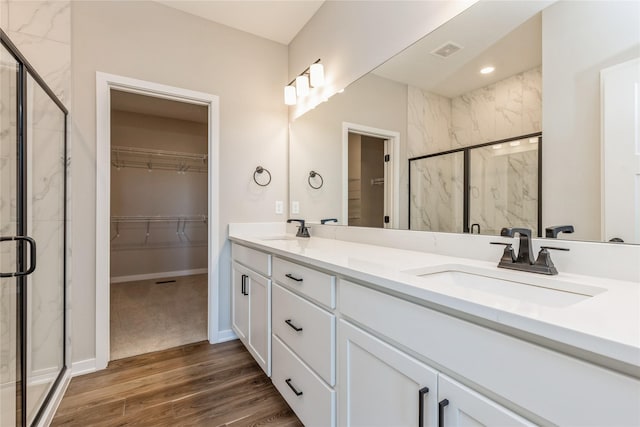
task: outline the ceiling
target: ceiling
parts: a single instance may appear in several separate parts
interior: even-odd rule
[[[484,87],[513,75],[541,65],[542,57],[541,10],[550,3],[546,1],[488,1],[478,3],[374,70],[374,74],[396,81],[404,83],[450,98]],[[448,42],[453,42],[463,48],[445,59],[431,53]],[[495,66],[495,72],[486,75],[480,74],[479,69],[489,65]]]
[[[208,20],[215,22],[265,38],[282,44],[288,45],[320,7],[325,0],[282,0],[278,1],[268,0],[237,0],[233,1],[201,0],[154,0],[159,3]]]
[[[208,123],[208,109],[206,106],[172,100],[150,96],[116,90],[111,90],[111,107],[113,110],[143,114],[160,117],[203,123]]]

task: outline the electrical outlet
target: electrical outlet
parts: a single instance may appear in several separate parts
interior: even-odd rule
[[[283,214],[283,201],[276,201],[275,204],[275,213],[278,214]]]
[[[291,214],[298,214],[300,213],[300,209],[299,202],[297,201],[292,201],[291,204]]]

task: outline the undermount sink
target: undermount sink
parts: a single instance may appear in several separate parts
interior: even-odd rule
[[[455,287],[465,291],[504,296],[508,298],[551,307],[565,307],[588,299],[606,291],[606,289],[580,283],[547,277],[537,277],[529,274],[506,271],[494,271],[486,269],[460,265],[446,267],[444,270],[435,271],[431,268],[411,270],[403,272],[419,277],[422,283],[435,285]]]

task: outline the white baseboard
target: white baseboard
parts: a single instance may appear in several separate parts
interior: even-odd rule
[[[218,339],[216,343],[220,343],[230,341],[236,339],[237,339],[237,335],[230,329],[226,329],[228,330],[219,331],[218,334]]]
[[[54,393],[52,397],[44,411],[38,423],[38,427],[48,427],[51,423],[66,391],[70,382],[72,374],[67,370],[64,375],[58,387]]]
[[[91,373],[96,371],[96,358],[91,358],[93,359],[88,359],[80,361],[74,362],[72,363],[71,376],[73,377],[77,376]]]
[[[176,271],[162,272],[145,274],[125,276],[111,277],[110,279],[110,283],[120,283],[125,282],[147,280],[163,278],[185,276],[201,274],[206,274],[209,270],[206,268],[199,268],[201,269],[196,269]]]
[[[28,377],[28,385],[34,385],[52,383],[57,377],[59,373],[61,368],[57,367],[52,367],[33,371]]]

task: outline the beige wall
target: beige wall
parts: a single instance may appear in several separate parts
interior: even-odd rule
[[[640,20],[640,3],[636,1],[578,2],[565,1],[554,4],[543,11],[543,89],[543,111],[542,122],[544,145],[542,154],[543,188],[542,212],[544,225],[574,224],[576,233],[562,237],[583,240],[600,240],[601,210],[601,169],[600,70],[640,56],[639,32]]]
[[[152,2],[93,2],[73,1],[72,6],[72,31],[73,111],[72,135],[74,147],[72,194],[83,195],[74,201],[74,261],[71,272],[74,284],[70,297],[74,306],[73,323],[73,360],[78,361],[93,358],[95,354],[95,213],[96,164],[95,73],[100,71],[213,94],[220,97],[220,205],[219,209],[220,239],[216,244],[222,252],[218,260],[220,289],[219,320],[221,329],[230,328],[229,284],[230,252],[226,238],[228,222],[283,220],[283,216],[274,214],[274,201],[287,199],[287,111],[282,101],[282,85],[287,75],[287,50],[285,46],[189,15]],[[271,170],[273,178],[269,187],[257,187],[252,180],[252,172],[258,164]]]
[[[323,94],[329,96],[342,89],[438,27],[477,1],[478,0],[432,0],[428,1],[326,1],[312,18],[295,37],[289,45],[289,77],[293,78],[319,57],[325,65],[325,73],[327,84]],[[308,104],[292,108],[292,115],[297,116],[308,110]]]
[[[149,224],[149,236],[145,236],[147,223],[123,223],[119,225],[119,233],[111,242],[111,278],[144,274],[153,274],[207,268],[207,225],[205,221],[181,223],[176,222],[155,222]],[[119,167],[111,166],[111,216],[179,216],[206,215],[208,198],[207,173],[190,172],[180,173],[173,171]],[[201,154],[208,152],[207,124],[121,111],[111,111],[111,145]],[[112,230],[112,238],[117,234]]]
[[[400,136],[400,147],[401,155],[398,164],[401,176],[406,173],[407,168],[404,153],[407,124],[407,86],[369,73],[347,88],[344,93],[336,95],[327,102],[322,104],[298,118],[290,124],[290,186],[291,200],[300,202],[300,217],[317,222],[322,218],[340,218],[340,225],[345,223],[342,213],[342,185],[343,181],[342,172],[342,127],[345,122],[398,132]],[[310,170],[320,172],[324,179],[324,186],[318,190],[311,189],[306,180]],[[406,221],[407,192],[400,191],[400,221]]]

